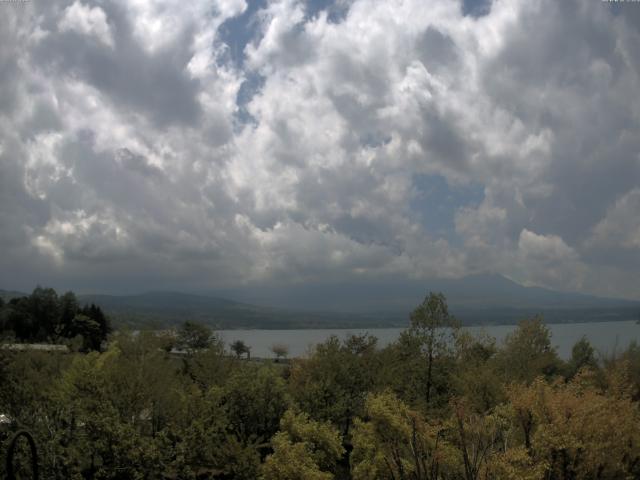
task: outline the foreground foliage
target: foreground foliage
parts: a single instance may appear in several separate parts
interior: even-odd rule
[[[13,422],[0,425],[0,455],[4,455],[11,432],[23,427],[34,433],[39,448],[42,479],[203,479],[324,480],[337,479],[450,480],[516,480],[640,479],[640,348],[634,344],[618,355],[599,359],[585,338],[577,343],[568,362],[561,361],[552,347],[549,331],[540,318],[523,321],[501,346],[487,336],[474,337],[458,329],[441,295],[432,295],[416,309],[407,328],[398,341],[382,349],[371,335],[331,338],[316,347],[308,357],[284,362],[279,359],[257,361],[231,351],[205,327],[186,323],[176,336],[148,332],[112,334],[106,351],[68,353],[0,350],[0,412]],[[17,456],[27,479],[26,463]]]

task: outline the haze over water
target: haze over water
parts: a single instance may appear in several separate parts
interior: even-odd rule
[[[251,347],[252,357],[269,358],[274,356],[270,349],[273,344],[279,343],[289,346],[289,357],[304,357],[312,346],[324,341],[333,334],[343,340],[347,335],[368,333],[378,338],[378,346],[383,347],[396,340],[403,328],[373,328],[371,329],[313,329],[283,330],[222,330],[218,332],[227,345],[234,340],[241,340]],[[627,347],[631,342],[640,340],[640,326],[634,321],[620,321],[616,322],[604,322],[561,324],[547,324],[552,334],[552,344],[562,359],[570,358],[572,346],[584,336],[586,337],[599,354],[611,353],[614,349],[619,351]],[[495,325],[462,327],[475,335],[483,332],[495,338],[499,345],[517,325]]]

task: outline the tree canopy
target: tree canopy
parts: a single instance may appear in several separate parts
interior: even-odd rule
[[[331,337],[314,347],[307,356],[280,363],[272,359],[241,359],[247,345],[238,340],[228,347],[210,329],[186,322],[179,330],[178,343],[189,350],[188,354],[167,348],[167,336],[151,331],[111,333],[106,350],[91,341],[109,331],[107,322],[97,306],[79,306],[74,294],[55,295],[51,290],[37,289],[32,297],[11,300],[2,307],[3,321],[10,317],[26,321],[21,331],[44,341],[77,336],[89,339],[74,352],[0,350],[0,412],[9,423],[0,428],[0,452],[5,452],[11,433],[23,428],[32,432],[37,443],[42,478],[79,479],[354,480],[573,480],[640,478],[640,348],[633,343],[624,351],[600,358],[585,339],[578,341],[568,361],[560,359],[553,348],[549,330],[539,317],[521,322],[503,342],[459,330],[449,314],[444,297],[433,293],[414,311],[402,336],[383,348],[371,334]],[[0,478],[7,476],[1,461]],[[25,467],[20,454],[16,463]]]
[[[0,306],[0,338],[22,342],[63,342],[71,339],[78,338],[79,348],[85,351],[92,350],[99,350],[111,331],[110,321],[99,306],[93,304],[80,306],[74,292],[67,292],[59,297],[54,289],[38,287],[28,296],[13,298],[6,303]]]

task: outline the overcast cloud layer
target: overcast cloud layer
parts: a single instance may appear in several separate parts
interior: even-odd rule
[[[461,276],[481,272],[501,273],[522,283],[640,299],[640,3],[613,6],[599,1],[498,1],[473,11],[452,0],[336,0],[335,4],[287,0],[248,5],[244,0],[179,0],[33,1],[0,5],[0,287],[30,289],[37,283],[85,291],[139,291],[162,288],[186,290],[318,282],[357,282]]]

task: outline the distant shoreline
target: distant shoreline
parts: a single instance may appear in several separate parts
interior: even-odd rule
[[[409,319],[406,323],[402,324],[374,325],[361,325],[357,324],[344,326],[331,324],[327,325],[301,325],[283,327],[277,326],[217,326],[211,323],[203,322],[208,326],[215,331],[287,331],[310,330],[342,330],[346,331],[355,330],[378,329],[403,329],[409,327]],[[586,320],[558,321],[547,321],[543,315],[543,320],[546,325],[567,325],[622,322],[629,322],[640,323],[636,318],[613,318],[609,320],[597,319]],[[459,326],[463,328],[472,327],[489,327],[516,326],[520,321],[532,317],[523,317],[518,320],[503,322],[481,323],[483,322],[464,323]],[[143,326],[127,325],[114,329],[124,331],[130,330],[149,331],[164,330],[177,327],[181,323],[177,322],[175,324],[163,326]]]

